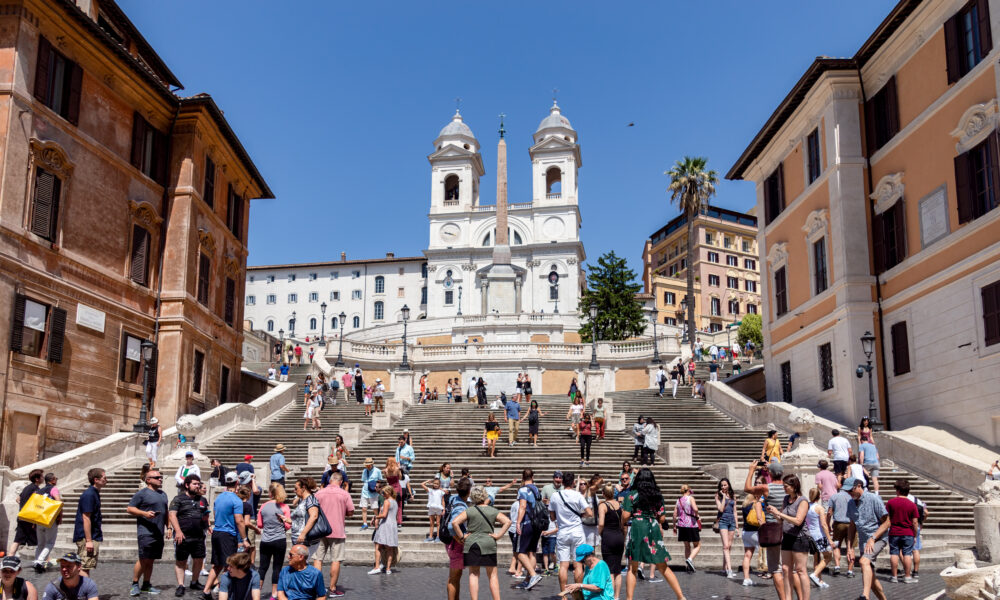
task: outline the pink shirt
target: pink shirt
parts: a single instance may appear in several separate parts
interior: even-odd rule
[[[837,492],[837,477],[829,470],[818,471],[815,479],[817,484],[821,485],[821,499],[826,502],[831,496]]]
[[[315,496],[320,506],[331,527],[331,533],[327,538],[346,538],[345,525],[345,517],[348,512],[353,512],[355,507],[349,493],[341,488],[333,485],[329,485],[316,493]]]
[[[344,389],[352,387],[352,376],[349,374],[345,373],[342,377],[343,386],[346,388]]]

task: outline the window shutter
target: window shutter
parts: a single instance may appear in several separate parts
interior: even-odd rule
[[[154,131],[153,160],[153,166],[154,172],[152,178],[161,185],[166,186],[168,182],[169,156],[169,139],[167,135],[158,131]]]
[[[973,216],[973,195],[971,187],[970,161],[968,153],[964,153],[955,157],[954,162],[955,167],[956,197],[959,223],[961,224],[972,220]]]
[[[154,347],[149,365],[148,384],[148,392],[151,398],[155,396],[158,367],[158,347]]]
[[[25,314],[26,297],[17,293],[15,299],[12,316],[10,347],[11,350],[18,353],[22,351],[23,337],[23,325]]]
[[[778,209],[777,213],[780,214],[785,207],[783,172],[783,162],[778,164],[777,171],[777,205]],[[777,217],[775,213],[774,217]]]
[[[898,105],[895,77],[893,75],[885,85],[885,94],[887,126],[888,133],[886,142],[896,135],[900,129]]]
[[[873,97],[869,97],[864,104],[864,120],[865,144],[869,158],[874,154],[876,147],[875,137],[876,121],[875,101]]]
[[[898,376],[910,372],[910,367],[908,351],[908,338],[905,321],[894,324],[890,329],[893,358],[893,365],[894,375]]]
[[[882,215],[874,215],[872,222],[872,247],[874,271],[877,276],[885,271],[885,254],[884,231],[884,220]]]
[[[50,319],[50,330],[48,344],[48,360],[51,362],[60,363],[62,362],[67,315],[67,311],[64,309],[53,307]]]
[[[133,233],[130,272],[130,277],[134,282],[144,286],[148,286],[148,260],[150,236],[149,232],[144,228],[138,225],[133,225]]]
[[[211,158],[206,155],[205,164],[205,174],[203,190],[203,199],[209,207],[214,207],[214,203],[215,189],[214,185],[215,181],[215,165]]]
[[[208,302],[208,290],[210,263],[210,259],[205,254],[200,254],[199,262],[197,290],[197,298],[199,302],[207,306]]]
[[[243,242],[243,229],[244,215],[247,199],[241,196],[236,196],[236,205],[237,209],[236,212],[235,227],[233,231],[235,236],[239,241]]]
[[[981,293],[983,308],[983,315],[985,339],[985,345],[989,346],[1000,342],[1000,281],[981,288]]]
[[[894,235],[896,247],[896,254],[895,259],[897,264],[903,261],[907,255],[906,231],[905,212],[903,200],[898,200],[892,208],[894,215],[893,221],[894,229]]]
[[[232,326],[234,322],[235,302],[235,281],[231,278],[226,278],[224,316],[224,320],[228,325]]]
[[[50,241],[54,241],[55,224],[58,205],[59,181],[55,175],[42,169],[38,169],[36,173],[34,200],[30,226],[32,232]]]
[[[121,337],[119,356],[119,364],[118,377],[119,381],[124,381],[125,376],[126,358],[127,339],[127,335],[123,330]]]
[[[138,112],[135,112],[133,118],[132,142],[130,162],[135,168],[142,170],[143,141],[145,132],[145,121]]]
[[[226,214],[226,221],[227,227],[230,231],[234,231],[235,203],[235,193],[231,183],[227,185]]]
[[[946,21],[944,26],[946,53],[947,75],[947,80],[949,84],[953,83],[961,78],[961,73],[959,43],[959,32],[958,15],[956,15]]]
[[[67,61],[67,68],[72,69],[70,80],[68,103],[66,117],[69,122],[75,125],[79,124],[79,115],[82,87],[83,70],[78,64]]]
[[[764,181],[763,191],[764,197],[765,225],[771,223],[774,217],[772,209],[772,192],[771,179],[767,177]]]
[[[988,0],[977,0],[977,5],[979,21],[978,25],[979,29],[980,37],[981,54],[984,58],[988,55],[992,48],[992,39],[990,23],[989,4]]]
[[[34,88],[34,94],[36,98],[44,103],[47,103],[48,97],[48,91],[49,77],[51,66],[52,49],[50,44],[45,38],[40,36],[39,38],[38,53],[36,65],[36,74]]]

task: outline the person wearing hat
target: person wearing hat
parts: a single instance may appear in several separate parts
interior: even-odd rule
[[[283,486],[285,485],[285,475],[288,471],[283,453],[285,446],[279,443],[275,446],[274,453],[269,459],[270,465],[270,479],[272,483],[277,483]]]
[[[184,493],[185,489],[185,480],[188,475],[196,475],[200,482],[200,469],[194,462],[194,453],[191,451],[187,451],[185,455],[185,463],[179,467],[175,475],[175,482],[179,493]]]
[[[227,561],[230,556],[238,552],[243,552],[248,542],[243,516],[244,512],[244,502],[236,493],[239,477],[235,471],[226,474],[225,479],[226,490],[216,497],[213,505],[214,525],[211,536],[212,555],[211,556],[212,568],[208,576],[203,592],[205,600],[211,600],[211,591],[220,574],[227,566]]]
[[[613,583],[607,563],[597,558],[594,547],[588,544],[583,544],[576,547],[575,558],[577,562],[582,563],[584,570],[584,575],[582,583],[572,583],[567,585],[563,595],[572,594],[574,598],[580,598],[584,600],[614,600],[614,594]]]
[[[208,501],[202,494],[201,480],[199,475],[192,473],[185,476],[182,487],[183,492],[175,496],[169,504],[169,523],[174,533],[175,553],[175,572],[178,585],[175,595],[180,598],[185,592],[184,581],[185,573],[189,557],[193,562],[191,570],[193,574],[190,586],[192,590],[201,590],[201,585],[197,580],[197,573],[201,572],[206,554],[205,546],[209,507]]]
[[[376,378],[374,388],[373,386],[374,412],[384,412],[384,400],[383,400],[385,388],[380,378]]]
[[[151,468],[156,466],[158,447],[161,435],[157,418],[154,417],[149,420],[149,427],[145,444],[145,452]]]
[[[158,594],[159,590],[151,585],[151,576],[155,560],[161,559],[164,546],[164,531],[168,508],[167,494],[162,490],[163,476],[159,469],[151,468],[145,475],[146,487],[135,493],[129,503],[127,510],[128,514],[136,518],[137,531],[138,559],[134,565],[132,585],[129,592],[130,596],[137,596],[143,592]],[[140,576],[144,582],[141,589],[139,583]]]
[[[853,541],[857,535],[859,550],[863,553],[860,559],[863,581],[862,597],[868,599],[873,591],[878,598],[884,599],[886,596],[878,579],[874,577],[874,564],[878,555],[888,544],[888,533],[891,523],[888,512],[880,496],[865,490],[865,479],[848,477],[843,480],[842,490],[847,491],[853,501],[847,503],[847,516],[850,521],[849,538]],[[855,557],[853,545],[849,545],[847,551],[848,564],[853,564]]]
[[[2,595],[4,599],[15,600],[37,600],[38,597],[36,588],[32,583],[18,576],[21,570],[21,560],[16,556],[5,556],[0,562],[0,588],[2,588]]]
[[[381,479],[382,475],[381,470],[374,466],[374,460],[369,457],[364,460],[364,467],[361,477],[362,490],[361,495],[360,504],[362,511],[362,525],[360,529],[364,530],[368,528],[367,511],[369,507],[377,511],[379,495],[376,488],[377,482]]]
[[[243,462],[237,464],[235,468],[236,472],[241,475],[245,472],[255,473],[255,469],[251,462],[254,457],[250,454],[246,454],[244,457]]]
[[[563,489],[563,472],[557,469],[553,474],[552,478],[552,482],[543,486],[541,493],[543,501],[547,505],[551,497],[558,491]]]
[[[59,562],[61,579],[48,583],[44,591],[43,600],[98,600],[99,594],[97,585],[92,579],[81,574],[82,560],[76,553],[70,552],[60,557]]]

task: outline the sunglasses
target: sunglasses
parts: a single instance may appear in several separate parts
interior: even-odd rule
[[[147,479],[163,480],[163,476],[148,476]]]

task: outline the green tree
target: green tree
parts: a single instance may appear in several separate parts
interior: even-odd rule
[[[590,305],[595,303],[597,307],[596,327],[598,340],[622,340],[641,335],[645,330],[647,320],[644,315],[642,308],[635,296],[641,290],[641,284],[636,281],[637,277],[636,273],[627,267],[626,260],[619,257],[612,251],[598,258],[598,265],[588,264],[588,289],[584,291],[579,304],[579,310],[585,321],[579,332],[584,342],[591,342],[594,325],[589,315]]]
[[[747,314],[742,317],[740,325],[737,332],[737,342],[741,347],[745,345],[747,341],[753,342],[757,350],[762,348],[763,344],[762,329],[762,317],[758,314]]]
[[[686,321],[689,341],[693,355],[696,335],[694,312],[694,272],[692,267],[695,262],[694,220],[700,211],[703,204],[707,205],[710,199],[715,193],[715,185],[718,180],[716,170],[706,170],[707,158],[685,156],[682,161],[677,161],[671,169],[664,173],[670,177],[669,191],[671,202],[675,203],[686,217],[687,238],[686,259],[687,306]]]

